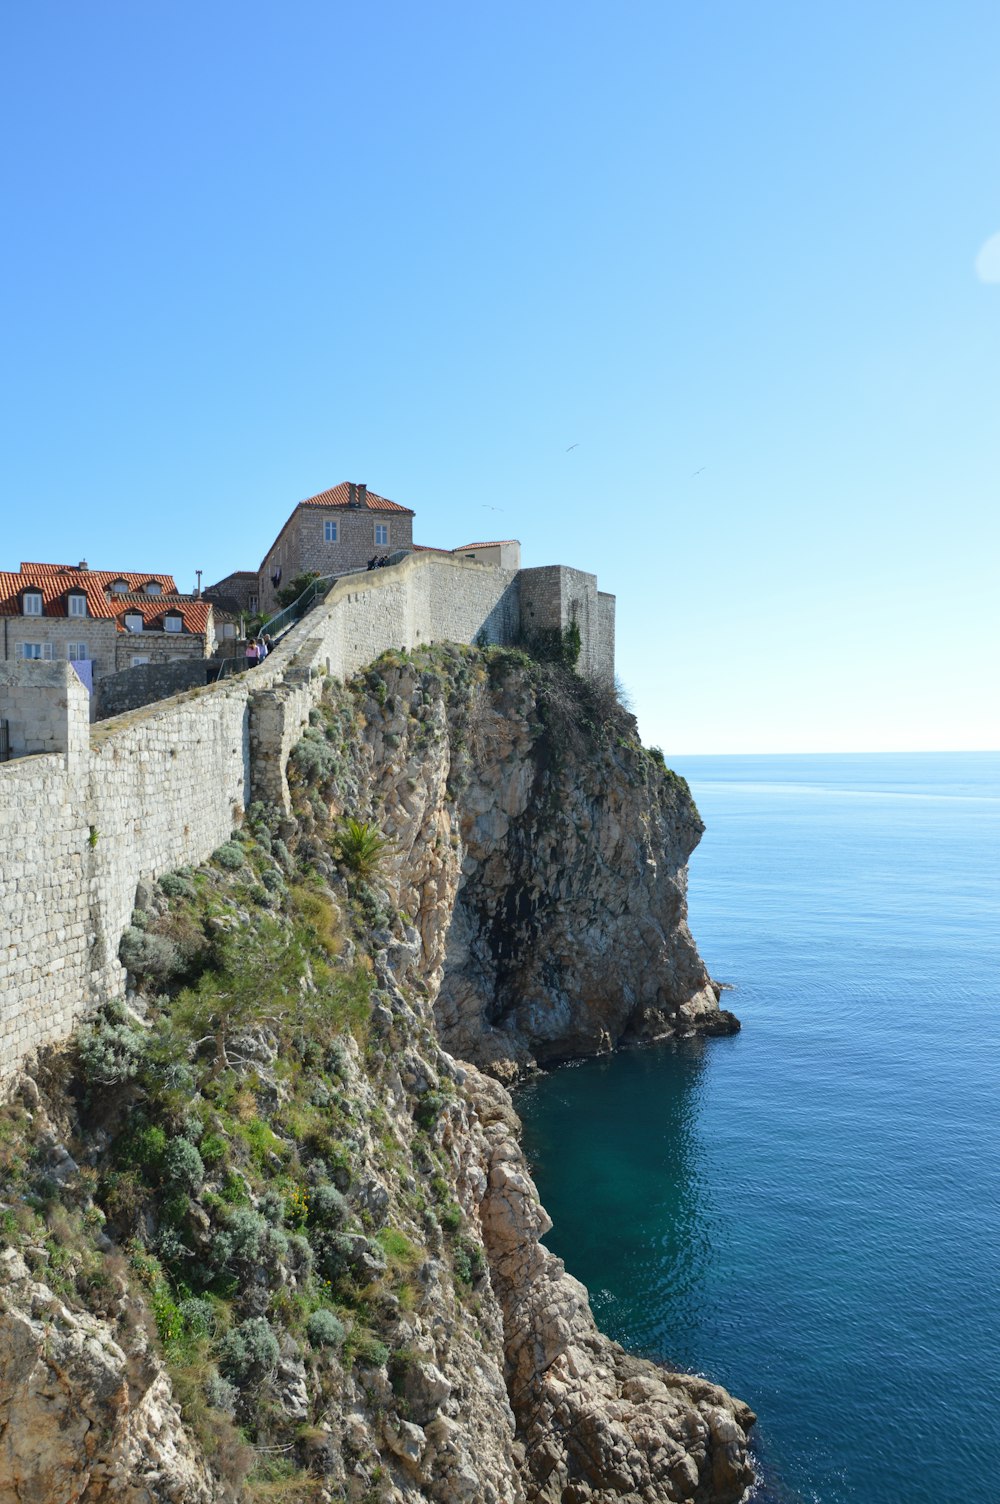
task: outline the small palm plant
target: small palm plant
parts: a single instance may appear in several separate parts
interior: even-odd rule
[[[349,818],[334,837],[332,844],[335,855],[350,871],[362,878],[369,878],[379,869],[383,856],[391,845],[374,824]]]

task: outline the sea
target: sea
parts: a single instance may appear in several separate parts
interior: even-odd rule
[[[545,1242],[589,1288],[598,1325],[630,1350],[722,1383],[756,1410],[754,1504],[999,1504],[1000,1484],[1000,753],[677,758],[671,765],[687,778],[707,829],[690,863],[689,918],[700,951],[744,1028],[733,1038],[672,1042],[557,1068],[522,1088],[516,1100],[541,1198],[555,1224]]]

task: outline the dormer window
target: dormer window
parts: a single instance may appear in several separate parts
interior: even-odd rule
[[[162,592],[162,587],[160,583],[153,580],[146,582],[143,587],[144,593],[148,596],[159,596]]]
[[[111,589],[114,594],[121,594],[128,593],[130,588],[128,582],[122,579],[119,579],[112,582]]]
[[[137,633],[142,632],[144,625],[144,619],[141,613],[135,612],[126,612],[124,619],[124,623],[125,627],[128,632]]]
[[[71,592],[67,597],[67,614],[71,617],[87,617],[87,596],[82,592]]]
[[[41,591],[27,590],[23,594],[23,615],[28,616],[41,616],[43,612],[43,603]]]
[[[165,615],[163,624],[165,632],[180,633],[183,628],[183,619],[179,613],[170,613]]]

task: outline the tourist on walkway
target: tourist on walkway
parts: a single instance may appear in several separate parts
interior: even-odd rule
[[[252,639],[248,639],[245,650],[246,664],[247,670],[258,663],[258,646],[256,640]]]

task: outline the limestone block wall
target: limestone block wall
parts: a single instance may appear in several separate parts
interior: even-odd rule
[[[613,682],[615,677],[615,633],[616,599],[614,595],[599,591],[597,595],[598,619],[598,642],[596,652],[597,674],[608,683]]]
[[[94,687],[95,720],[103,720],[207,683],[212,667],[212,661],[199,656],[162,663],[152,663],[128,668],[99,680]]]
[[[325,601],[291,630],[265,663],[235,678],[192,690],[89,726],[89,695],[67,663],[4,665],[0,677],[0,714],[9,720],[20,755],[0,768],[0,1078],[8,1077],[31,1051],[64,1038],[101,997],[119,993],[124,982],[117,949],[132,912],[138,882],[205,859],[227,838],[253,796],[286,804],[285,765],[329,674],[347,678],[389,647],[411,648],[437,640],[516,642],[526,595],[558,621],[585,597],[593,577],[571,570],[513,571],[442,556],[409,555],[396,566],[339,580]],[[589,663],[607,663],[594,592],[586,615]]]
[[[575,622],[580,632],[581,648],[578,666],[580,672],[612,680],[614,676],[614,627],[615,597],[605,593],[598,593],[596,576],[564,566],[547,566],[521,571],[521,617],[524,632],[560,630]]]
[[[89,693],[69,663],[27,661],[21,665],[0,664],[0,718],[8,721],[10,755],[18,757],[40,754],[62,754],[74,760],[86,750],[88,741]]]

